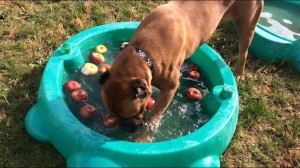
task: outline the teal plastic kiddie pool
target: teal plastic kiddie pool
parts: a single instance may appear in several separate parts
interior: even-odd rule
[[[230,69],[218,54],[211,48],[205,44],[200,47],[188,61],[198,64],[203,79],[210,92],[206,97],[204,101],[204,111],[212,116],[210,120],[204,125],[190,134],[166,141],[149,143],[138,143],[120,140],[108,137],[93,130],[86,126],[75,117],[69,108],[64,98],[63,87],[66,80],[65,77],[77,70],[83,65],[86,59],[82,53],[89,49],[107,41],[129,41],[139,24],[138,22],[121,22],[96,27],[89,29],[78,34],[68,40],[53,53],[46,66],[41,81],[37,101],[35,105],[31,108],[26,117],[25,122],[26,129],[30,135],[41,142],[50,143],[65,157],[68,167],[88,166],[93,167],[104,167],[119,166],[140,167],[142,166],[151,167],[155,166],[160,167],[170,166],[171,167],[196,167],[209,166],[220,167],[220,157],[228,146],[233,136],[236,127],[239,107],[237,86],[233,75]]]
[[[265,0],[265,5],[259,23],[256,28],[255,34],[253,40],[249,49],[252,54],[256,57],[265,61],[269,61],[273,62],[278,63],[284,60],[288,61],[292,63],[296,71],[300,72],[300,9],[300,1],[280,0],[282,1],[274,0]]]

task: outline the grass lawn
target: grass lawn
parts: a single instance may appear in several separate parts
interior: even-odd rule
[[[57,1],[53,2],[43,1],[39,2],[19,1],[0,1],[0,125],[0,167],[52,167],[65,166],[65,160],[51,145],[41,143],[30,137],[24,128],[24,117],[31,106],[35,104],[40,79],[47,61],[57,47],[69,38],[83,30],[102,24],[121,21],[141,21],[151,9],[165,2],[137,1],[102,1],[98,2],[86,1],[75,2],[71,1]],[[221,167],[270,167],[279,166],[300,167],[300,75],[295,72],[290,63],[284,62],[277,64],[266,63],[254,58],[250,55],[247,62],[246,71],[247,80],[243,82],[238,82],[238,86],[240,98],[240,109],[238,125],[232,142],[221,158]],[[209,44],[220,53],[229,65],[234,68],[234,61],[238,52],[237,34],[231,28],[230,24],[223,24],[217,30]]]

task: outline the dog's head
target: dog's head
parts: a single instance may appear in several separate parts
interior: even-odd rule
[[[144,124],[146,107],[149,100],[150,100],[152,92],[151,86],[148,86],[146,80],[137,78],[116,78],[110,77],[110,72],[106,71],[105,73],[101,75],[100,79],[100,83],[102,87],[101,93],[103,102],[104,103],[109,114],[119,120],[119,127],[123,130],[130,132],[134,132],[140,127]]]

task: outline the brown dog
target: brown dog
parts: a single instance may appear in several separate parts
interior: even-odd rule
[[[257,0],[242,1],[226,0],[217,0],[215,1],[172,1],[153,10],[142,22],[136,31],[128,46],[120,52],[112,66],[110,71],[101,76],[102,91],[101,92],[104,103],[110,115],[119,119],[120,122],[119,127],[133,132],[143,125],[145,118],[144,113],[148,102],[152,93],[152,84],[161,90],[151,115],[149,119],[140,132],[140,135],[136,141],[145,142],[151,141],[153,134],[158,127],[163,114],[171,101],[179,85],[180,69],[184,61],[194,53],[196,49],[205,42],[207,42],[216,29],[219,23],[227,20],[231,20],[237,25],[237,29],[239,40],[239,57],[235,75],[239,78],[244,76],[244,71],[248,48],[252,40],[256,25],[263,7],[263,1]]]

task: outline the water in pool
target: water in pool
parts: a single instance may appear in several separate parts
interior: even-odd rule
[[[263,11],[260,18],[259,23],[263,26],[274,32],[292,40],[300,39],[300,18],[299,20],[300,14],[299,5],[291,4],[287,2],[277,1],[271,1],[269,2],[265,2],[264,10]]]
[[[157,132],[154,136],[154,141],[156,142],[168,140],[180,137],[181,136],[186,135],[194,131],[206,123],[211,117],[203,111],[201,100],[196,102],[190,101],[185,98],[185,93],[186,89],[193,86],[199,89],[202,93],[204,98],[209,93],[208,89],[201,80],[192,80],[187,77],[188,70],[186,62],[182,68],[181,73],[180,86],[175,96],[163,116],[162,122]],[[98,79],[99,75],[91,76],[84,76],[79,70],[71,74],[65,74],[65,83],[69,80],[76,80],[82,84],[81,88],[88,93],[88,100],[84,103],[74,103],[71,97],[71,93],[64,90],[65,100],[67,103],[69,108],[76,117],[84,124],[94,130],[109,137],[121,140],[129,141],[133,141],[137,135],[137,133],[131,133],[125,132],[117,128],[107,128],[102,125],[102,117],[107,113],[101,100],[101,96],[100,94],[101,90]],[[122,42],[111,42],[103,44],[108,48],[108,52],[104,54],[105,58],[105,63],[112,64],[114,59],[120,51],[119,46]],[[97,108],[97,113],[94,118],[84,119],[79,115],[79,110],[85,103],[93,105]],[[83,53],[86,62],[89,62],[89,56],[94,48],[91,48]],[[153,97],[155,100],[160,92],[157,88],[153,87]]]

